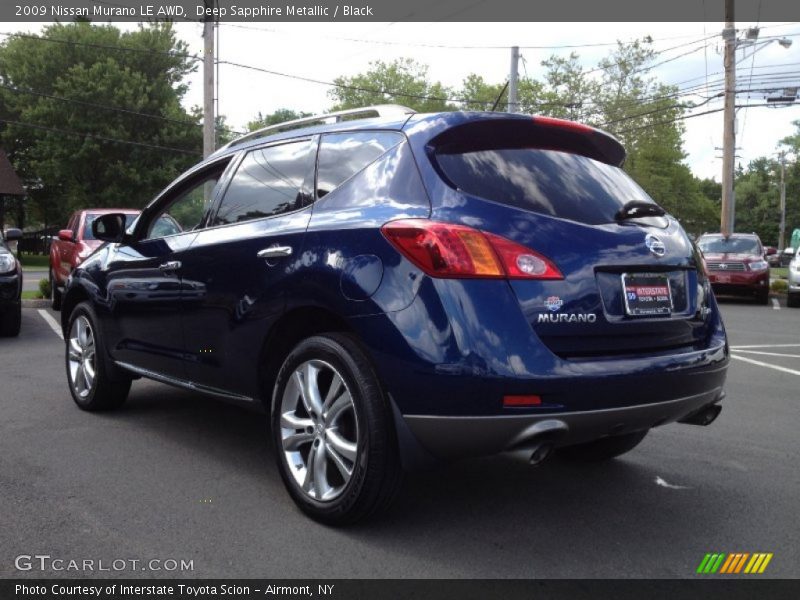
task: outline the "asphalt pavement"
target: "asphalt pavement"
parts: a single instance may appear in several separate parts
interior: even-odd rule
[[[291,503],[277,472],[263,417],[205,397],[146,381],[134,382],[128,403],[116,413],[90,414],[76,409],[67,390],[63,362],[63,344],[43,315],[59,315],[26,307],[19,339],[0,339],[0,577],[277,577],[458,578],[691,577],[707,552],[773,552],[773,557],[762,577],[800,577],[800,468],[800,310],[727,301],[722,308],[733,352],[723,412],[711,427],[672,424],[653,431],[635,451],[605,465],[577,466],[554,458],[535,468],[509,456],[466,461],[409,477],[392,512],[355,528],[333,529],[309,521]],[[75,570],[17,570],[29,563],[16,557],[40,554],[67,561],[161,560],[192,561],[192,570],[170,571],[135,568],[106,572]]]

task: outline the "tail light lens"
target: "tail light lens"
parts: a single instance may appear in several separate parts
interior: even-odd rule
[[[423,219],[406,219],[387,223],[381,228],[386,239],[409,260],[430,276],[445,278],[546,279],[563,279],[563,275],[549,259],[530,249],[505,238],[462,225],[437,222]]]

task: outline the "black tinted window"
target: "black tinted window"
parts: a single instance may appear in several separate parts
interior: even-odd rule
[[[366,131],[331,134],[323,136],[321,142],[318,163],[317,188],[317,197],[321,198],[367,166],[388,150],[403,141],[403,135],[396,132],[372,132]]]
[[[305,190],[305,183],[313,172],[315,146],[311,140],[289,143],[252,151],[245,156],[234,175],[221,203],[213,224],[218,225],[246,221],[280,214],[301,208],[309,202],[309,195]]]
[[[437,152],[437,161],[447,178],[458,188],[469,194],[540,213],[590,224],[613,222],[615,213],[630,200],[652,200],[622,169],[579,155],[561,151],[525,148],[501,148],[464,152]]]

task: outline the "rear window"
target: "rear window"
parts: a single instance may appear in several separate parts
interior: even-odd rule
[[[703,253],[723,253],[746,254],[759,255],[761,254],[758,241],[752,238],[737,238],[731,237],[727,238],[719,237],[700,238],[698,244]]]
[[[504,204],[556,217],[589,224],[613,223],[615,215],[623,205],[633,200],[653,201],[622,169],[581,155],[556,150],[512,147],[501,148],[471,149],[465,152],[454,151],[448,148],[440,149],[435,156],[440,169],[453,186],[466,193]]]

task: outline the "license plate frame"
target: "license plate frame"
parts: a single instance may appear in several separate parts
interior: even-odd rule
[[[673,312],[673,306],[670,280],[667,273],[622,273],[621,279],[626,316],[633,317],[670,317]]]

